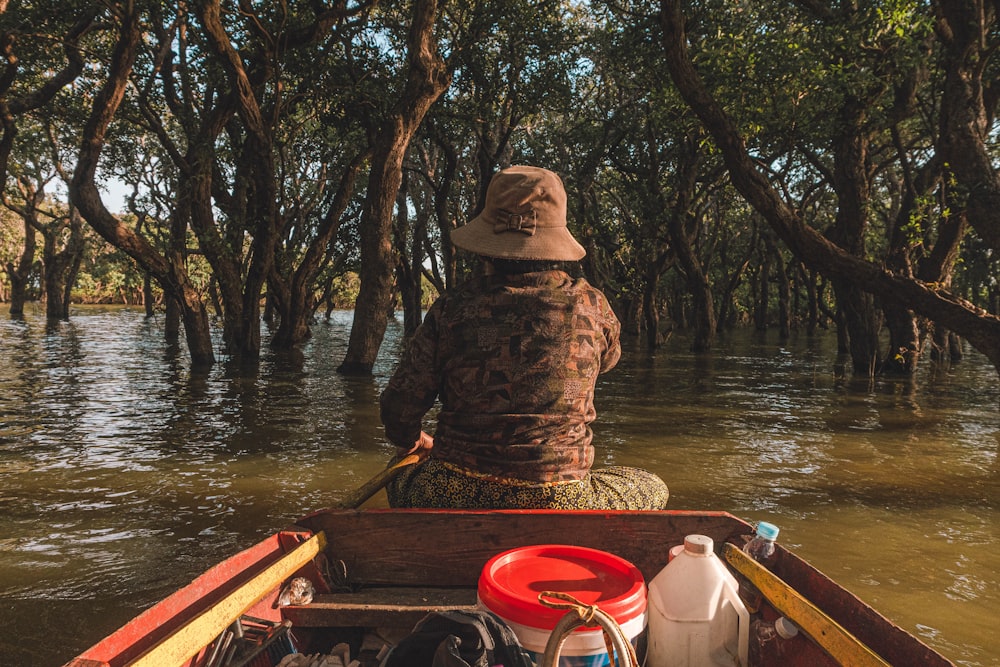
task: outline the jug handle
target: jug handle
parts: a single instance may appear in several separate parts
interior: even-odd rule
[[[730,586],[724,586],[725,595],[729,603],[732,605],[738,616],[738,656],[740,667],[749,667],[749,645],[750,613],[740,598],[736,589]]]

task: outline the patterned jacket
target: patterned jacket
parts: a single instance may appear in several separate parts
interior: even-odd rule
[[[400,363],[381,396],[381,415],[388,439],[398,446],[409,447],[418,439],[423,418],[439,397],[441,402],[434,439],[433,457],[486,475],[538,482],[580,480],[592,467],[594,456],[590,423],[595,419],[594,388],[598,374],[612,368],[620,358],[620,324],[603,294],[583,279],[574,279],[561,270],[531,273],[477,278],[436,300],[410,341]]]

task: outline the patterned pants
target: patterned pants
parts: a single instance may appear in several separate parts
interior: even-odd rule
[[[499,480],[429,458],[420,465],[404,469],[386,488],[391,507],[403,507],[481,509],[564,509],[657,510],[665,508],[669,494],[666,484],[656,475],[641,469],[618,466],[592,470],[583,480],[570,482],[538,483],[519,480]]]

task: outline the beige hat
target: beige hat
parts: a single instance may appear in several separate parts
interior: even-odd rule
[[[561,180],[555,173],[545,169],[529,166],[512,166],[494,175],[488,188],[484,211],[463,226],[452,230],[450,237],[455,246],[488,257],[509,259],[565,261],[580,260],[587,252],[573,237],[567,229],[567,196]]]

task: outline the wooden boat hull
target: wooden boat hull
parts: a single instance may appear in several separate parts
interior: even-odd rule
[[[713,538],[720,554],[725,543],[741,546],[752,531],[749,524],[725,512],[629,512],[521,510],[494,511],[410,510],[324,510],[304,517],[296,525],[221,563],[191,584],[155,606],[66,665],[70,667],[116,667],[132,664],[201,666],[209,664],[214,638],[241,614],[288,626],[301,652],[325,652],[338,642],[350,642],[356,651],[366,630],[379,627],[383,636],[402,636],[430,610],[472,607],[476,601],[476,585],[483,565],[493,556],[510,548],[538,544],[570,544],[605,550],[633,562],[648,581],[665,565],[669,548],[683,542],[685,535],[702,534]],[[772,572],[830,621],[878,657],[872,664],[936,666],[953,664],[789,551],[780,548]],[[817,666],[846,664],[838,648],[825,647],[804,632],[791,639],[752,646],[751,665]],[[316,582],[319,592],[310,604],[276,607],[281,585],[293,576],[305,576]],[[759,613],[772,621],[782,613],[766,602]]]

